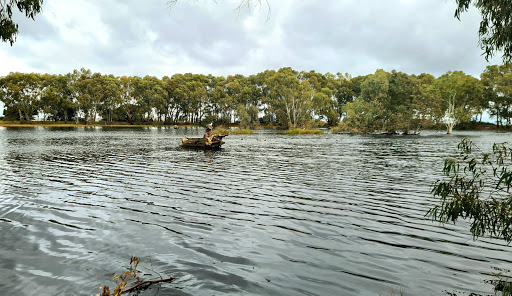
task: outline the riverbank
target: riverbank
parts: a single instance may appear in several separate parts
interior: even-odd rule
[[[16,121],[0,121],[0,127],[129,127],[133,128],[134,127],[175,127],[175,125],[153,124],[140,124],[118,123],[110,123],[100,122],[89,124],[78,123],[72,122],[61,122],[39,121],[24,122]],[[197,127],[200,125],[183,124],[181,125],[176,125],[179,127]]]
[[[180,124],[176,125],[172,124],[163,124],[159,122],[154,123],[136,124],[130,124],[126,122],[115,122],[111,123],[103,122],[97,122],[89,124],[70,122],[35,121],[26,122],[18,121],[8,121],[0,120],[0,127],[65,127],[99,127],[128,128],[138,128],[161,127],[169,128],[196,127],[201,127],[197,124]],[[456,126],[453,130],[478,130],[501,131],[507,132],[508,131],[512,131],[512,127],[505,127],[501,126],[498,128],[495,124],[489,123],[479,123],[477,124],[464,124]],[[230,128],[232,127],[239,128],[239,126],[235,124],[228,125],[222,125],[215,128]],[[262,126],[259,128],[265,128],[276,129],[276,126]],[[444,125],[433,129],[444,130]],[[234,134],[238,132],[235,131],[230,131]],[[238,133],[244,133],[243,131]]]

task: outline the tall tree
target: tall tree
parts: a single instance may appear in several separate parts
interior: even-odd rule
[[[114,117],[114,113],[117,108],[121,105],[122,101],[121,94],[120,83],[118,79],[112,75],[104,75],[102,78],[98,87],[99,95],[100,95],[98,108],[102,119],[108,122],[112,122]]]
[[[282,68],[273,75],[267,78],[266,83],[270,89],[270,108],[277,114],[279,123],[284,127],[295,128],[304,124],[306,120],[310,118],[311,105],[313,92],[308,81],[299,79],[299,73],[289,68]]]
[[[391,74],[379,68],[375,73],[368,76],[360,86],[360,98],[366,102],[371,103],[367,106],[372,106],[379,109],[371,113],[376,116],[369,122],[368,131],[384,130],[386,121],[384,108],[389,98],[389,83],[390,75]]]
[[[32,73],[26,74],[15,72],[17,73],[11,73],[3,78],[3,86],[2,95],[0,96],[7,108],[11,108],[17,111],[20,121],[24,120],[28,121],[32,120],[33,116],[37,111],[39,106],[40,95],[43,90],[43,86],[40,74]]]
[[[480,108],[481,96],[483,96],[483,88],[478,79],[470,76],[460,71],[456,71],[454,72],[448,72],[437,79],[432,86],[439,91],[441,98],[439,117],[443,118],[447,128],[447,133],[451,134],[454,126],[455,126],[460,122],[469,122],[474,115],[480,112]]]

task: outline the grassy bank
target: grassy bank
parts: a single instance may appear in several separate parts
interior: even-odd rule
[[[216,134],[228,133],[229,134],[255,134],[255,132],[254,130],[246,129],[231,129],[217,128],[219,129],[215,129],[213,133]]]
[[[296,128],[298,129],[291,129],[284,132],[284,134],[291,135],[297,135],[314,134],[323,134],[323,132],[322,130],[314,129],[302,129]]]
[[[166,125],[159,123],[131,124],[122,122],[109,123],[103,122],[97,122],[89,124],[70,122],[62,122],[40,121],[23,122],[17,121],[0,121],[0,127],[133,127],[172,127],[175,125]],[[178,127],[198,127],[198,125],[181,124],[183,125],[178,125]]]

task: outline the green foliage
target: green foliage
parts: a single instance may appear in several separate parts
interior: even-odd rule
[[[375,101],[371,101],[369,102],[363,99],[359,98],[353,102],[346,105],[342,110],[344,116],[344,120],[340,125],[341,130],[343,131],[359,133],[369,133],[378,130],[381,125],[378,121],[382,113],[382,109],[379,103]]]
[[[498,274],[493,272],[492,274],[494,278],[493,280],[487,280],[486,282],[493,284],[495,292],[501,292],[501,296],[512,296],[512,285],[511,278],[512,277],[507,274],[510,274],[510,270],[504,270],[495,268],[499,270]]]
[[[382,132],[393,133],[400,131],[404,133],[416,133],[423,123],[432,120],[433,115],[432,108],[435,104],[436,97],[431,95],[427,90],[435,79],[432,75],[424,74],[418,76],[405,74],[394,70],[390,73],[379,69],[373,74],[363,77],[354,77],[355,93],[359,93],[359,97],[341,108],[343,121],[339,128],[344,131],[360,133]]]
[[[314,129],[302,129],[296,128],[298,129],[291,129],[284,132],[284,134],[289,135],[299,135],[316,134],[323,134],[323,132],[322,130]]]
[[[13,10],[17,9],[27,17],[34,19],[35,15],[41,12],[42,8],[43,0],[5,0],[0,2],[0,40],[4,42],[9,42],[12,46],[16,39],[16,35],[18,34],[18,24],[13,21],[12,18]]]
[[[512,64],[506,64],[501,66],[495,65],[487,66],[485,70],[481,75],[481,81],[484,88],[484,98],[482,104],[486,106],[491,116],[492,117],[496,118],[496,125],[500,127],[505,125],[510,126],[512,123]]]
[[[297,128],[311,118],[311,111],[313,91],[310,84],[300,73],[289,68],[283,68],[269,76],[265,81],[270,90],[268,101],[270,105],[269,110],[275,114],[279,125],[289,128]]]
[[[512,19],[512,6],[509,0],[455,0],[458,6],[455,12],[455,16],[460,20],[461,14],[469,9],[470,4],[474,4],[480,11],[482,18],[479,29],[480,45],[485,54],[487,60],[493,56],[495,52],[503,51],[503,55],[502,57],[505,62],[512,62],[512,26],[510,26]]]
[[[479,80],[460,71],[446,73],[437,79],[432,85],[432,89],[440,94],[439,99],[437,116],[446,124],[449,135],[454,127],[460,122],[468,122],[476,114],[480,113],[484,107],[482,103],[483,91],[483,87]]]
[[[117,122],[157,125],[170,124],[201,124],[230,125],[239,121],[241,128],[254,129],[262,124],[284,128],[297,128],[338,127],[344,131],[362,133],[384,132],[416,133],[420,128],[437,126],[446,119],[447,114],[453,114],[454,122],[467,122],[487,108],[498,116],[503,124],[510,124],[512,116],[512,72],[506,65],[489,67],[482,75],[482,81],[460,72],[449,72],[437,79],[430,74],[410,75],[402,72],[378,70],[372,75],[353,77],[347,74],[337,74],[297,71],[290,68],[283,68],[278,71],[268,70],[251,76],[233,75],[227,77],[187,73],[159,78],[150,76],[142,77],[118,77],[96,73],[84,68],[65,75],[12,73],[0,79],[0,100],[6,104],[6,119],[29,121],[35,116],[42,113],[44,120],[83,122],[88,125],[100,120],[110,124]]]
[[[243,105],[239,105],[237,109],[237,114],[239,118],[240,122],[240,128],[243,129],[254,129],[258,127],[259,126],[259,122],[258,115],[259,111],[257,107],[253,105],[247,107]]]
[[[512,195],[510,191],[512,184],[512,171],[510,170],[512,162],[512,147],[506,144],[494,144],[492,153],[485,153],[479,150],[470,139],[466,138],[458,145],[459,156],[445,160],[443,171],[445,178],[436,182],[432,190],[433,195],[440,198],[441,204],[434,207],[427,214],[440,223],[456,222],[459,218],[471,220],[470,230],[474,237],[487,236],[494,238],[501,238],[510,243],[512,239]]]
[[[40,74],[33,73],[29,74],[20,73],[16,72],[17,73],[11,73],[2,79],[2,86],[0,97],[8,110],[17,111],[18,115],[20,121],[28,121],[32,120],[34,113],[37,113],[39,106],[39,98],[43,90],[43,86]]]
[[[213,131],[214,136],[215,135],[220,135],[239,134],[255,134],[255,131],[250,129],[230,129],[218,128]]]

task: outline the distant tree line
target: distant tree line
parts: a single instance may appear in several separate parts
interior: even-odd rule
[[[321,124],[336,126],[346,131],[366,133],[373,132],[414,132],[423,127],[446,125],[449,133],[456,124],[480,120],[485,110],[496,120],[497,125],[510,125],[512,117],[512,66],[507,65],[487,67],[478,79],[459,71],[449,72],[437,78],[429,74],[411,75],[402,72],[378,70],[373,74],[353,77],[348,74],[338,74],[297,71],[290,68],[269,70],[250,76],[237,75],[224,77],[198,74],[178,74],[160,79],[152,76],[134,77],[103,75],[83,68],[64,75],[13,73],[0,78],[0,99],[5,105],[5,120],[30,121],[40,114],[43,120],[84,122],[90,123],[100,119],[108,123],[116,122],[139,123],[158,122],[164,124],[189,123],[194,124],[209,123],[222,124],[239,123],[245,128],[253,128],[260,124],[274,125],[284,128],[306,127]]]

